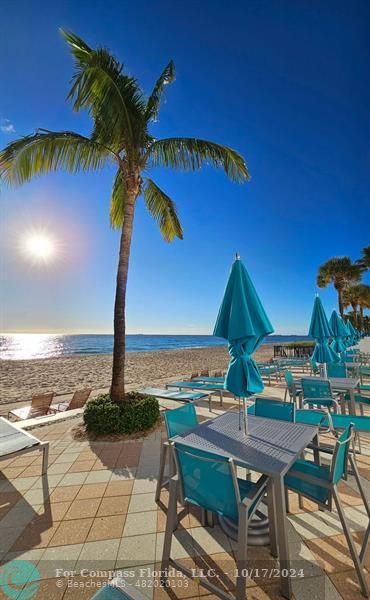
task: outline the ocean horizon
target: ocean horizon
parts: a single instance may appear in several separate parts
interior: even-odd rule
[[[97,354],[111,354],[113,350],[113,334],[74,334],[19,333],[15,334],[0,334],[0,360],[24,360],[40,358],[53,358],[67,356]],[[213,346],[226,346],[227,342],[223,339],[208,335],[190,335],[182,334],[178,335],[164,334],[127,334],[126,339],[126,352],[146,352],[177,349],[198,348]],[[263,344],[276,344],[310,340],[309,336],[299,335],[270,335],[264,340]]]

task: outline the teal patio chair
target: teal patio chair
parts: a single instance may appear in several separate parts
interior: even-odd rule
[[[323,465],[303,459],[298,459],[293,465],[285,477],[285,484],[286,488],[317,503],[324,510],[333,511],[333,501],[338,513],[360,584],[362,593],[366,597],[370,596],[363,568],[364,559],[366,548],[362,547],[358,555],[346,518],[337,488],[338,484],[346,474],[348,460],[350,462],[366,508],[370,523],[370,509],[363,489],[355,460],[349,451],[353,433],[353,424],[350,423],[336,441],[330,465]]]
[[[354,398],[355,399],[355,403],[359,405],[361,415],[364,416],[364,406],[369,406],[370,408],[370,396],[366,396],[358,394],[356,394]],[[349,394],[345,394],[345,400],[348,401],[350,400],[350,396]]]
[[[300,386],[295,385],[293,375],[291,371],[284,371],[284,376],[286,384],[285,394],[284,395],[284,402],[285,402],[287,398],[287,394],[289,393],[290,402],[294,402],[297,397],[301,393],[301,389]]]
[[[196,506],[231,520],[238,525],[238,545],[236,559],[238,574],[236,581],[236,600],[245,600],[246,586],[247,538],[248,526],[259,504],[265,495],[268,478],[264,475],[255,483],[238,478],[233,460],[210,452],[192,448],[179,441],[175,440],[171,443],[178,473],[170,479],[170,493],[161,568],[161,573],[168,573],[169,567],[173,567],[189,577],[195,578],[194,572],[181,563],[171,557],[172,534],[177,523],[177,500],[179,495],[187,506]],[[211,592],[226,600],[234,600],[234,596],[227,593],[202,576],[198,582]]]
[[[255,416],[280,420],[284,421],[288,421],[295,422],[295,410],[296,408],[294,403],[289,403],[277,400],[272,400],[265,398],[261,397],[257,397],[255,401],[255,408],[254,412]]]
[[[194,405],[190,403],[172,410],[169,410],[164,413],[164,417],[168,440],[176,436],[183,436],[198,425],[198,420]],[[159,471],[156,489],[155,502],[159,502],[161,490],[164,485],[164,472],[167,453],[169,449],[169,441],[163,442],[161,447]],[[170,470],[174,471],[174,464],[171,465],[171,455],[170,457]]]
[[[340,363],[329,363],[327,366],[327,373],[328,377],[341,378],[345,378],[347,377],[347,373],[345,365]]]
[[[333,396],[330,383],[329,381],[321,379],[301,379],[302,393],[302,406],[308,405],[311,408],[315,406],[324,407],[328,410],[332,409],[338,413],[339,403]]]

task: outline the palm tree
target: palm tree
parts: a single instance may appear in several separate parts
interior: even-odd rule
[[[357,261],[355,261],[366,270],[370,269],[370,246],[369,246],[362,248],[362,257]]]
[[[199,170],[204,164],[223,168],[227,176],[233,181],[242,182],[249,180],[248,169],[241,155],[228,147],[200,139],[180,137],[157,139],[149,132],[149,125],[156,120],[165,86],[174,80],[175,72],[173,61],[169,62],[157,81],[149,98],[145,97],[136,79],[124,73],[122,64],[104,48],[91,49],[78,35],[62,31],[63,36],[70,48],[75,62],[75,70],[68,98],[72,101],[74,110],[86,109],[93,120],[92,134],[88,137],[69,131],[53,131],[38,129],[35,133],[12,142],[0,153],[0,176],[11,185],[21,185],[34,177],[60,168],[72,173],[94,169],[100,169],[108,163],[115,164],[117,169],[112,188],[110,206],[110,219],[112,227],[121,229],[114,312],[114,342],[111,396],[114,401],[123,401],[125,393],[125,311],[126,289],[134,215],[138,198],[142,195],[147,208],[159,225],[162,235],[166,241],[172,241],[176,237],[182,239],[183,233],[175,203],[147,174],[154,167],[170,167],[187,171]]]
[[[358,310],[359,302],[361,295],[361,284],[357,284],[346,287],[343,291],[342,298],[343,303],[343,307],[346,308],[351,305],[353,313],[354,326],[357,327],[358,323]]]
[[[360,280],[363,270],[361,266],[353,263],[349,257],[336,257],[329,260],[319,267],[317,282],[318,287],[322,288],[327,287],[331,282],[334,286],[338,295],[338,303],[340,315],[343,317],[343,298],[342,300],[343,290],[352,283]]]
[[[364,309],[370,309],[370,286],[366,284],[358,284],[359,291],[358,298],[358,302],[360,314],[360,328],[363,329],[364,327]]]

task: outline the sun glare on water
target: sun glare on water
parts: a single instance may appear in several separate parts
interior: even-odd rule
[[[57,251],[57,244],[55,239],[48,233],[39,231],[41,232],[34,232],[26,234],[22,242],[22,250],[24,255],[30,260],[35,263],[49,263],[55,258]]]

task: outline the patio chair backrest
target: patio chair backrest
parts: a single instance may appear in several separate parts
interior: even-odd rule
[[[331,377],[344,378],[347,376],[345,364],[335,363],[329,363],[327,366],[327,373],[328,377]]]
[[[332,394],[330,382],[325,380],[320,380],[308,379],[302,378],[301,382],[303,394],[303,398],[307,399],[312,398],[332,398]]]
[[[338,438],[334,449],[331,467],[331,479],[334,484],[338,483],[342,478],[346,470],[347,459],[351,440],[353,433],[353,423],[350,423]]]
[[[291,402],[285,402],[276,400],[272,400],[261,397],[257,397],[255,401],[255,416],[263,417],[268,418],[275,419],[283,421],[288,421],[295,422],[295,404]]]
[[[168,439],[178,435],[183,436],[198,425],[198,421],[194,405],[190,403],[176,409],[165,411],[164,416],[167,432]]]
[[[43,410],[47,411],[47,410],[50,406],[54,396],[54,392],[49,392],[51,393],[37,394],[32,396],[31,401],[31,409],[39,411]]]
[[[192,448],[180,442],[176,441],[173,446],[184,500],[226,517],[237,520],[238,516],[238,505],[240,497],[235,483],[236,479],[235,470],[232,460],[212,453]]]
[[[79,390],[75,392],[74,393],[72,398],[68,406],[68,410],[76,409],[81,408],[84,406],[91,393],[91,389],[87,389],[83,390]]]
[[[294,385],[294,381],[292,372],[290,371],[284,371],[284,376],[287,386],[289,390],[293,390]]]

